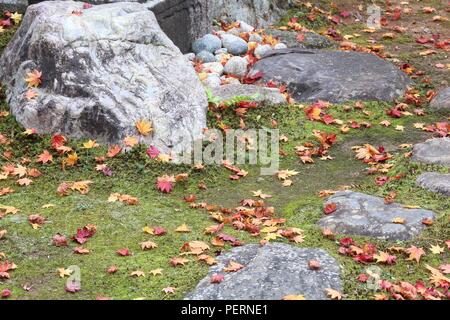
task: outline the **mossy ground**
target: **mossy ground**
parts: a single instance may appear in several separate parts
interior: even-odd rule
[[[0,280],[0,290],[8,288],[15,299],[91,299],[104,295],[114,299],[181,299],[207,274],[207,266],[193,260],[182,267],[171,267],[169,259],[180,254],[180,248],[186,241],[199,240],[209,242],[210,237],[203,233],[204,228],[214,223],[205,210],[191,209],[182,198],[189,194],[197,194],[197,200],[228,207],[238,206],[241,199],[252,197],[252,191],[261,189],[274,197],[265,201],[276,208],[276,216],[287,218],[286,225],[305,229],[305,241],[297,246],[323,248],[337,258],[342,268],[345,299],[371,299],[375,293],[355,279],[367,267],[337,253],[338,244],[323,237],[315,222],[323,215],[322,207],[323,199],[318,196],[318,191],[348,185],[354,190],[384,197],[390,191],[398,192],[396,201],[436,211],[439,219],[418,238],[398,245],[428,248],[449,238],[450,202],[448,198],[423,190],[415,185],[416,175],[432,169],[446,172],[444,168],[414,164],[402,156],[407,150],[397,148],[401,144],[422,141],[433,135],[414,128],[414,122],[432,123],[444,120],[448,115],[434,113],[425,106],[426,116],[410,116],[394,119],[387,116],[385,112],[392,104],[377,102],[367,102],[364,111],[354,108],[346,113],[342,105],[335,105],[329,110],[332,116],[345,122],[350,120],[371,122],[371,128],[352,129],[346,134],[340,133],[339,126],[309,121],[300,105],[293,105],[251,110],[245,120],[249,128],[270,127],[273,119],[277,121],[279,131],[290,139],[280,145],[287,155],[281,158],[280,169],[297,170],[299,174],[293,177],[293,186],[285,188],[274,176],[259,176],[259,166],[243,166],[250,174],[238,181],[229,180],[230,172],[222,167],[208,166],[200,172],[189,166],[178,166],[156,162],[145,155],[145,148],[141,146],[107,161],[113,172],[111,178],[95,171],[95,157],[106,154],[106,146],[89,150],[82,149],[82,141],[69,140],[68,144],[77,151],[80,161],[76,167],[62,169],[59,157],[50,166],[33,163],[27,166],[37,168],[44,174],[27,187],[19,187],[12,178],[0,181],[0,187],[12,187],[16,193],[0,196],[0,204],[17,207],[21,211],[0,220],[0,228],[8,231],[7,236],[0,241],[0,251],[19,266],[11,274],[11,280]],[[0,164],[17,163],[24,157],[33,159],[50,146],[50,136],[27,137],[12,116],[0,118],[0,132],[11,140],[11,145],[0,145],[0,153],[10,149],[14,154],[12,159],[0,158]],[[379,187],[374,182],[374,177],[365,173],[366,166],[355,159],[351,146],[365,144],[384,145],[394,155],[392,175],[404,173],[405,177]],[[383,279],[409,281],[426,280],[429,274],[424,267],[425,263],[436,266],[449,261],[449,252],[434,256],[427,251],[420,264],[400,258],[395,266],[381,266]],[[338,140],[329,153],[335,159],[324,161],[318,160],[313,164],[302,164],[293,151],[294,147],[308,141],[314,141],[313,130],[319,130],[338,134]],[[59,233],[70,236],[86,224],[96,224],[98,231],[85,245],[91,252],[86,255],[72,254],[75,243],[59,248],[51,245],[53,235]],[[82,290],[73,295],[64,291],[66,279],[59,278],[56,269],[76,265],[81,268]],[[155,180],[159,175],[189,172],[189,181],[177,184],[172,194],[163,194],[155,189]],[[55,190],[62,181],[93,180],[92,188],[87,195],[72,194],[62,198]],[[138,197],[141,203],[135,207],[118,202],[110,203],[106,200],[113,191]],[[237,237],[245,243],[257,242],[261,239],[225,226],[224,232]],[[47,223],[35,231],[27,221],[29,215],[37,213],[47,218]],[[141,230],[145,226],[163,226],[169,232],[161,237],[147,235]],[[231,110],[222,113],[224,123],[236,128],[240,120]],[[158,248],[148,251],[141,251],[139,243],[150,239],[158,243]],[[391,244],[354,236],[355,241],[376,243],[382,250]],[[184,223],[193,228],[191,233],[175,233],[175,228]],[[129,248],[134,255],[120,258],[115,251],[121,248]],[[0,34],[1,51],[13,32]],[[208,127],[216,127],[217,120],[211,111],[208,115]],[[439,82],[434,81],[420,87],[422,95]],[[145,271],[146,277],[133,278],[129,274],[136,270]],[[161,290],[169,286],[177,288],[175,294],[167,295]],[[148,271],[162,267],[164,275],[152,276]],[[112,276],[105,269],[115,264],[120,270]],[[412,46],[413,40],[404,35],[401,42]],[[393,123],[389,128],[378,124],[386,119]],[[197,188],[200,182],[206,183],[207,190]],[[394,130],[397,125],[404,125],[405,131]],[[3,96],[1,110],[8,110]],[[42,206],[50,203],[56,205],[43,210]],[[25,291],[23,285],[32,285],[31,290]]]

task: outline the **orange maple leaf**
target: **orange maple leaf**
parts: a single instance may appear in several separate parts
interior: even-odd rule
[[[29,87],[36,87],[40,85],[42,81],[41,78],[43,73],[37,70],[30,71],[32,72],[27,73],[27,77],[25,79]]]
[[[42,154],[39,155],[37,160],[35,161],[39,163],[40,161],[43,165],[44,164],[48,162],[52,162],[53,160],[53,156],[46,150],[44,150]]]
[[[419,263],[421,256],[425,254],[425,251],[421,248],[416,247],[414,246],[409,247],[411,248],[406,249],[406,251],[409,255],[410,256],[406,259],[409,260],[416,260],[417,263]]]

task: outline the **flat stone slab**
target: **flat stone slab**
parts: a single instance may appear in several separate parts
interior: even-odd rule
[[[443,166],[450,167],[450,138],[444,137],[446,138],[437,138],[428,140],[422,143],[416,144],[413,149],[413,153],[412,160],[416,162],[424,163],[429,164],[434,164]]]
[[[399,204],[395,203],[386,205],[383,198],[350,191],[343,191],[335,194],[327,199],[325,206],[332,203],[337,205],[336,211],[320,219],[318,223],[321,227],[330,229],[337,234],[368,236],[390,241],[411,239],[418,235],[426,226],[421,222],[426,218],[435,219],[434,212],[423,209],[409,209]],[[393,222],[397,218],[405,219],[403,224]]]
[[[450,87],[446,87],[438,92],[435,97],[431,100],[430,107],[433,109],[440,110],[445,111],[443,110],[449,111],[450,109]]]
[[[411,81],[406,74],[390,63],[372,54],[365,53],[324,50],[309,50],[298,48],[273,50],[265,55],[257,62],[248,75],[252,76],[261,71],[263,75],[261,81],[266,82],[273,81],[285,84],[296,101],[314,102],[318,100],[323,100],[335,103],[344,102],[350,100],[372,100],[391,101],[404,93]]]
[[[279,243],[271,243],[264,246],[252,244],[234,248],[229,252],[223,254],[217,258],[218,264],[211,267],[208,274],[198,285],[194,291],[187,295],[186,299],[191,300],[279,300],[288,295],[302,295],[307,299],[322,300],[327,299],[325,289],[329,288],[341,291],[340,270],[339,266],[335,259],[322,249],[300,248],[291,245]],[[222,272],[231,260],[246,266],[237,272]],[[224,279],[221,283],[211,284],[211,275],[220,274],[224,275]],[[311,270],[308,265],[309,260],[317,260],[321,266],[319,270]]]
[[[433,192],[440,193],[446,196],[450,196],[450,174],[443,174],[435,172],[426,172],[417,177],[416,181],[417,185],[423,188]]]
[[[221,102],[240,96],[240,97],[247,96],[253,98],[250,100],[258,102],[261,106],[272,105],[278,105],[287,104],[285,97],[281,94],[277,88],[273,88],[263,87],[254,85],[232,84],[227,85],[223,85],[218,87],[212,88],[212,92],[214,96],[219,98]]]

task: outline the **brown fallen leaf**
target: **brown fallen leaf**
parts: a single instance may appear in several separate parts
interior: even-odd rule
[[[228,266],[223,269],[224,272],[236,272],[245,267],[241,264],[234,261],[230,260]]]
[[[334,300],[340,300],[342,299],[342,295],[339,291],[329,288],[325,289],[325,290],[328,297]]]

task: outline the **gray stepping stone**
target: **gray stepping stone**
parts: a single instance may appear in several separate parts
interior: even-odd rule
[[[330,229],[337,234],[368,236],[391,241],[400,240],[408,240],[418,235],[426,226],[421,222],[426,218],[434,219],[436,215],[432,211],[421,209],[410,209],[396,203],[386,205],[383,198],[350,191],[339,192],[328,198],[324,205],[335,203],[337,207],[336,211],[320,219],[318,223],[321,227]],[[401,218],[405,219],[404,224],[394,223],[395,218]]]
[[[436,95],[432,100],[429,106],[433,109],[445,111],[450,111],[450,87],[446,87],[438,92]]]
[[[428,172],[424,173],[417,177],[416,183],[421,187],[428,190],[433,192],[440,193],[446,196],[450,196],[450,174],[443,174],[435,172]]]
[[[280,243],[271,243],[264,246],[253,244],[237,247],[217,258],[218,264],[211,267],[208,274],[198,285],[194,291],[187,295],[186,299],[197,300],[279,300],[288,295],[302,295],[307,299],[322,300],[327,299],[325,289],[329,288],[341,291],[340,268],[335,259],[322,249],[300,248],[291,245]],[[230,261],[238,262],[246,267],[236,272],[222,272]],[[211,275],[220,274],[224,275],[224,279],[221,283],[211,284]],[[308,265],[309,260],[315,260],[319,262],[321,267],[317,270],[311,270]]]
[[[416,162],[424,163],[429,164],[435,164],[450,167],[450,138],[434,138],[426,141],[422,143],[416,144],[413,149],[413,153],[412,160]]]

